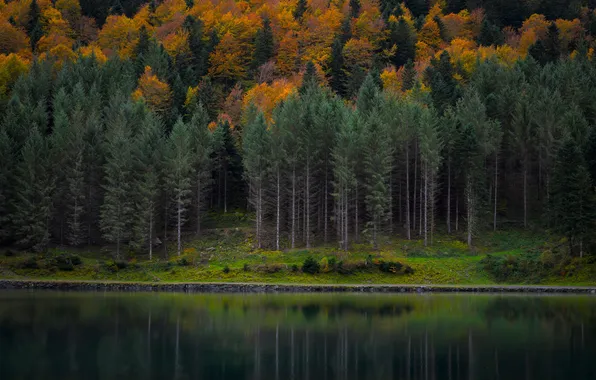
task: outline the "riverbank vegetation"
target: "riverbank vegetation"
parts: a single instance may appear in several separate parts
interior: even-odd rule
[[[83,267],[90,277],[141,276],[147,280],[230,280],[302,281],[309,278],[345,282],[377,281],[432,282],[555,282],[569,277],[586,283],[595,247],[596,104],[593,28],[596,13],[580,0],[571,6],[524,1],[513,8],[495,7],[494,2],[346,1],[152,1],[89,7],[88,1],[0,1],[0,35],[0,63],[0,244],[6,252],[8,273],[37,276],[79,276]],[[496,236],[513,242],[510,249],[493,249],[488,242]],[[518,236],[540,236],[541,244],[515,245]],[[209,225],[209,213],[231,224]]]

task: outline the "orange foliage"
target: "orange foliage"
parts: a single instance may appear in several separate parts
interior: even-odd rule
[[[429,47],[436,50],[440,47],[441,43],[440,30],[438,25],[436,21],[432,20],[427,20],[421,29],[419,33],[419,40],[424,43]]]
[[[161,81],[152,71],[151,67],[146,66],[143,74],[139,80],[138,86],[133,95],[133,99],[138,100],[143,99],[151,109],[158,113],[166,111],[169,105],[171,98],[171,92],[167,83]]]
[[[570,20],[558,19],[555,22],[555,23],[559,30],[559,36],[562,47],[564,50],[568,49],[569,45],[574,42],[578,40],[580,36],[582,31],[582,27],[579,19]]]
[[[271,119],[271,115],[274,108],[283,100],[296,91],[296,86],[284,78],[273,81],[271,84],[263,83],[257,85],[245,93],[243,104],[245,109],[251,104],[253,104],[259,108],[270,121]]]
[[[179,30],[171,34],[166,37],[162,42],[163,46],[170,56],[171,56],[176,60],[179,55],[184,54],[189,54],[190,50],[188,42],[188,33],[184,30]]]
[[[240,44],[232,34],[228,31],[223,37],[213,53],[212,52],[209,59],[210,65],[209,72],[212,77],[216,78],[233,79],[235,80],[244,78],[246,74],[245,66],[247,65],[248,58],[241,49]]]
[[[280,74],[284,76],[288,76],[295,72],[296,66],[299,59],[299,47],[298,40],[294,32],[287,32],[281,40],[279,44],[278,53],[276,62],[276,66]]]
[[[79,54],[84,57],[89,57],[93,55],[94,55],[97,61],[102,64],[106,62],[107,58],[103,53],[100,48],[94,45],[87,45],[89,46],[84,46],[78,49]]]
[[[46,36],[46,35],[42,36],[38,43],[37,48],[40,53],[47,52],[56,47],[60,45],[67,47],[71,47],[74,41],[70,38],[64,35],[56,33],[52,33]]]
[[[116,52],[123,58],[129,58],[132,53],[135,44],[138,38],[138,30],[133,20],[125,16],[109,16],[103,28],[100,32],[98,38],[99,45],[104,51]]]
[[[524,21],[520,29],[520,33],[523,35],[526,32],[531,30],[534,32],[537,39],[541,40],[545,39],[550,25],[550,22],[546,20],[546,16],[539,14],[532,14],[529,18]]]
[[[12,25],[6,20],[0,18],[0,53],[15,53],[29,48],[29,39],[26,33],[22,30],[18,29]]]
[[[343,52],[345,60],[345,64],[350,67],[358,66],[365,69],[369,69],[372,63],[372,60],[374,49],[373,45],[366,38],[360,39],[356,39],[352,38],[346,42]]]

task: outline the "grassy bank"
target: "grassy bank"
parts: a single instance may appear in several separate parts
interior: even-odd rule
[[[114,260],[108,248],[93,248],[73,249],[53,248],[44,254],[9,251],[0,252],[0,278],[12,279],[77,280],[159,282],[236,282],[334,284],[447,284],[470,285],[517,284],[596,286],[596,262],[590,258],[566,258],[560,247],[565,245],[534,233],[515,231],[489,233],[479,238],[474,250],[469,250],[465,244],[454,236],[438,236],[431,247],[424,247],[421,240],[386,239],[378,251],[371,250],[369,244],[355,244],[348,253],[339,251],[335,246],[279,251],[253,250],[251,230],[245,227],[211,229],[200,239],[187,239],[183,254],[179,257],[171,246],[167,251],[157,247],[152,261],[146,256],[129,253],[120,260]],[[310,257],[314,268],[304,266],[305,260]]]

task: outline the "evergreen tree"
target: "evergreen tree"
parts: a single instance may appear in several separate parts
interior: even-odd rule
[[[134,186],[136,195],[134,205],[134,215],[133,228],[134,238],[131,242],[134,248],[138,250],[147,247],[150,261],[153,257],[153,249],[157,217],[157,209],[159,198],[160,188],[159,184],[160,166],[163,160],[163,140],[162,125],[154,115],[148,114],[143,123],[143,128],[139,134],[135,148],[135,181]]]
[[[478,44],[484,46],[499,45],[503,43],[503,36],[501,31],[499,27],[493,24],[485,18],[482,23],[480,33],[477,40]]]
[[[349,2],[350,10],[350,14],[352,18],[358,18],[359,14],[360,16],[361,5],[360,0],[350,0]]]
[[[300,21],[301,21],[304,15],[307,10],[308,5],[307,0],[297,0],[295,10],[294,8],[293,16],[295,20]]]
[[[50,150],[48,142],[35,127],[27,139],[20,153],[21,158],[16,168],[15,179],[15,197],[13,201],[12,223],[14,227],[13,231],[19,245],[37,251],[45,251],[50,239],[49,225],[51,221],[52,205],[52,199],[54,187],[54,180],[52,176],[51,163],[48,159]]]
[[[194,112],[189,124],[190,133],[192,141],[194,177],[195,182],[196,222],[196,233],[201,234],[201,223],[206,205],[205,199],[206,197],[206,190],[211,183],[211,155],[213,151],[213,138],[208,128],[209,121],[207,112],[200,103],[198,107]]]
[[[397,24],[393,23],[390,24],[389,47],[395,46],[395,52],[391,58],[391,61],[396,67],[400,67],[404,65],[409,61],[414,61],[415,57],[416,35],[414,31],[404,18],[400,17]]]
[[[299,94],[305,94],[310,87],[318,86],[319,82],[318,77],[314,63],[311,61],[307,61],[305,68],[305,72],[302,79],[302,83],[299,89]]]
[[[378,249],[378,236],[381,231],[384,222],[390,217],[389,200],[390,195],[389,184],[389,175],[392,165],[392,158],[393,152],[387,126],[382,121],[377,108],[373,108],[366,118],[366,125],[363,138],[364,148],[364,171],[366,175],[366,191],[365,200],[366,208],[370,218],[371,235],[372,243],[374,249]]]
[[[442,115],[448,106],[454,105],[458,96],[457,85],[453,77],[454,73],[453,67],[450,61],[450,56],[447,51],[443,51],[440,56],[439,60],[433,59],[431,62],[431,66],[427,68],[426,74],[431,90],[431,96],[435,107]]]
[[[269,18],[265,17],[263,20],[262,28],[257,31],[254,42],[253,56],[251,66],[254,73],[264,64],[273,58],[274,52],[274,45],[273,34]]]
[[[567,237],[571,254],[575,246],[580,245],[580,256],[583,256],[583,247],[585,240],[593,229],[596,203],[592,182],[589,174],[577,145],[568,138],[562,145],[558,153],[550,188],[548,209],[551,222],[556,232]]]
[[[28,22],[26,28],[27,33],[30,39],[31,47],[32,51],[36,51],[37,44],[40,39],[43,35],[42,27],[40,23],[40,19],[41,13],[37,0],[32,0],[29,7],[28,14]]]
[[[250,202],[256,213],[256,232],[257,248],[262,248],[263,244],[265,205],[265,185],[267,177],[268,159],[267,155],[270,145],[270,137],[264,116],[260,113],[253,122],[246,126],[243,135],[243,160],[246,178],[250,185]]]
[[[272,201],[275,212],[275,249],[279,251],[282,225],[282,201],[284,193],[282,189],[284,185],[287,153],[285,149],[286,145],[284,139],[287,135],[284,130],[276,123],[272,123],[270,130],[270,151],[265,153],[269,157],[270,167],[270,179],[271,185]],[[275,110],[274,120],[279,120],[281,109],[279,108]]]
[[[0,128],[0,162],[2,163],[0,166],[0,244],[6,242],[11,236],[11,225],[10,205],[9,203],[12,199],[13,172],[15,163],[14,150],[13,152],[14,145],[10,138],[4,129]]]
[[[187,220],[188,206],[191,200],[191,187],[192,157],[190,134],[188,127],[181,119],[177,120],[169,137],[165,158],[165,165],[167,168],[167,185],[169,189],[168,193],[171,197],[173,218],[175,221],[177,237],[177,253],[180,257],[182,249],[182,229]]]
[[[409,60],[404,67],[404,70],[402,74],[402,91],[407,91],[412,89],[413,88],[416,81],[416,76],[417,74],[414,65],[413,61]]]
[[[345,76],[344,67],[343,50],[343,46],[340,38],[336,38],[333,43],[331,56],[330,69],[330,86],[337,94],[341,96],[345,95]]]
[[[120,258],[122,243],[129,239],[131,232],[131,224],[133,208],[133,199],[132,195],[133,183],[132,173],[133,165],[131,138],[130,131],[122,114],[113,116],[109,124],[103,148],[105,154],[103,191],[104,197],[101,207],[101,216],[100,225],[104,239],[116,245],[116,258]]]
[[[365,79],[362,85],[358,94],[358,98],[356,104],[357,109],[361,114],[365,116],[373,112],[374,109],[378,110],[381,105],[381,98],[379,89],[373,78],[373,76],[369,74]]]
[[[209,55],[208,47],[204,41],[204,34],[202,21],[191,16],[187,16],[184,23],[184,27],[188,34],[188,42],[192,57],[191,62],[194,74],[197,78],[206,74],[208,67],[208,53]],[[196,85],[196,82],[192,83],[188,85]]]

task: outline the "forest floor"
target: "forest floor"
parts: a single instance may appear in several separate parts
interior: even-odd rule
[[[516,230],[499,231],[486,233],[476,239],[475,248],[470,251],[459,235],[436,235],[432,246],[425,247],[422,240],[407,240],[399,238],[384,238],[379,250],[372,250],[370,244],[353,244],[349,252],[340,251],[335,244],[309,249],[302,248],[280,251],[253,249],[253,230],[244,222],[231,222],[206,230],[200,238],[186,237],[182,255],[177,255],[174,242],[168,245],[167,256],[163,246],[155,249],[152,261],[146,256],[128,253],[120,260],[114,260],[109,247],[73,248],[50,248],[46,254],[36,254],[0,248],[0,279],[78,280],[154,282],[212,282],[332,284],[424,284],[479,285],[514,284],[596,286],[596,261],[593,255],[583,259],[569,258],[558,252],[563,244],[539,233]],[[303,264],[308,256],[321,266],[317,274],[304,273]]]

